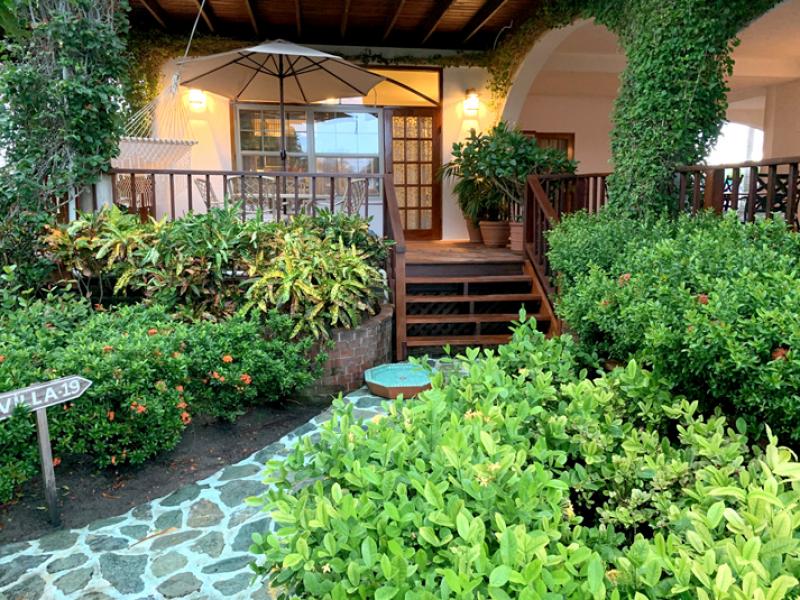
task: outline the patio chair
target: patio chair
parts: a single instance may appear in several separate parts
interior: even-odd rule
[[[335,207],[349,214],[358,214],[361,209],[367,201],[368,197],[368,180],[364,178],[349,179],[343,196],[336,202]]]
[[[275,177],[263,175],[242,175],[229,178],[226,191],[228,199],[233,202],[242,202],[244,206],[244,213],[245,219],[254,218],[258,213],[259,208],[263,211],[263,220],[268,221],[278,220],[275,211],[277,192],[277,183]]]
[[[223,207],[224,203],[220,202],[214,190],[214,186],[207,186],[206,180],[203,178],[194,178],[195,186],[200,195],[200,199],[207,204],[207,209]]]

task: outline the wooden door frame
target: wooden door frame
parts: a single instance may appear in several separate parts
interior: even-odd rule
[[[531,130],[523,130],[523,133],[534,138],[543,137],[548,138],[565,140],[567,143],[567,158],[571,160],[574,159],[575,149],[575,132],[550,132]]]
[[[409,107],[411,106],[383,107],[384,123],[384,162],[386,174],[393,175],[393,137],[391,120],[392,116],[433,116],[432,149],[432,226],[430,230],[405,230],[405,236],[407,240],[442,240],[442,195],[443,187],[442,182],[438,176],[438,170],[442,163],[442,108],[440,104],[436,107],[428,106]]]

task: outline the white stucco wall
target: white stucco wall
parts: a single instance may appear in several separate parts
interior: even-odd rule
[[[800,155],[800,79],[783,85],[767,87],[766,104],[764,122],[764,158],[770,158],[787,157]]]
[[[607,172],[611,170],[610,134],[612,127],[611,117],[614,99],[603,97],[575,96],[569,97],[537,95],[529,95],[518,120],[518,125],[521,129],[548,132],[575,133],[575,157],[579,162],[579,173]]]
[[[443,71],[442,126],[442,160],[447,163],[452,157],[452,143],[463,140],[469,135],[470,130],[484,131],[492,127],[496,120],[496,114],[490,104],[490,93],[484,88],[489,76],[483,68],[450,68]],[[464,239],[468,237],[465,221],[457,203],[457,199],[452,190],[454,182],[445,180],[442,185],[442,238],[446,240],[451,239]],[[465,116],[463,110],[463,102],[466,90],[471,88],[477,89],[481,101],[477,117]]]

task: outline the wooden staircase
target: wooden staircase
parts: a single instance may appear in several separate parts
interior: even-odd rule
[[[530,262],[522,255],[505,250],[480,253],[480,247],[474,247],[467,253],[449,255],[443,252],[408,252],[406,256],[404,294],[398,294],[397,300],[403,303],[402,310],[398,310],[397,335],[404,354],[436,353],[446,344],[454,347],[475,346],[495,346],[510,340],[510,324],[519,318],[519,309],[524,306],[529,317],[536,318],[540,330],[547,334],[552,332],[555,320]]]

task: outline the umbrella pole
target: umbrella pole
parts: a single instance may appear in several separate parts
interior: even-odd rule
[[[286,121],[284,91],[284,79],[283,56],[279,55],[279,71],[278,75],[279,81],[279,86],[280,118],[280,129],[281,143],[280,156],[281,158],[283,171],[286,171],[287,167],[286,136]]]

